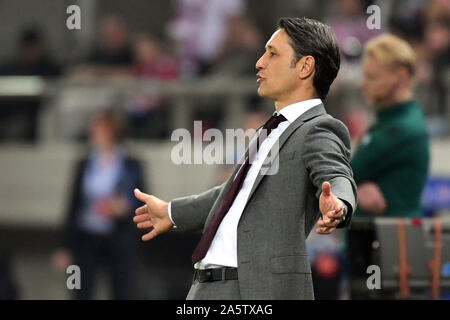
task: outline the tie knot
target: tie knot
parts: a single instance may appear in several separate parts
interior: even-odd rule
[[[287,120],[282,114],[273,114],[264,125],[263,128],[264,128],[271,131],[271,130],[276,128],[278,125],[280,123]]]

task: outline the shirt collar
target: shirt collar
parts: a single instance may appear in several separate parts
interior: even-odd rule
[[[291,104],[281,109],[279,112],[281,114],[291,123],[293,122],[305,112],[314,107],[322,103],[321,99],[315,98],[317,99],[310,99]]]

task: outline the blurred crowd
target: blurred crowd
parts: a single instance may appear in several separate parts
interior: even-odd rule
[[[111,77],[149,79],[163,81],[171,81],[179,79],[197,79],[215,75],[236,77],[255,76],[255,62],[262,51],[270,30],[274,28],[277,18],[273,18],[272,25],[267,26],[253,16],[244,0],[220,1],[176,0],[163,36],[158,36],[150,30],[139,30],[118,14],[108,14],[101,17],[97,33],[89,52],[84,58],[67,61],[62,64],[54,60],[45,35],[37,25],[26,26],[17,39],[15,55],[6,61],[0,61],[0,75],[33,75],[51,78],[82,79]],[[341,106],[341,89],[360,77],[362,48],[369,39],[383,32],[391,32],[405,39],[413,46],[418,58],[417,83],[421,86],[432,86],[437,93],[438,115],[446,112],[446,78],[449,68],[449,36],[450,6],[447,0],[412,1],[340,0],[326,4],[327,11],[315,5],[313,11],[306,0],[295,5],[294,16],[307,13],[328,23],[336,34],[343,58],[341,71],[330,95],[330,112],[347,123],[352,134],[357,140],[364,132],[369,116],[360,111],[360,105]],[[148,138],[155,139],[168,137],[167,127],[171,101],[156,94],[134,96],[122,106],[127,115],[126,136],[132,138]],[[40,105],[39,99],[25,99],[12,101],[1,98],[0,123],[24,122],[22,131],[12,128],[0,130],[0,140],[15,139],[33,141],[37,139],[36,120]],[[381,29],[369,29],[366,25],[368,17],[367,7],[373,4],[379,5],[381,12]],[[211,111],[196,117],[213,118],[215,124],[221,120],[223,113]],[[248,108],[250,112],[260,109],[254,99],[250,99]]]

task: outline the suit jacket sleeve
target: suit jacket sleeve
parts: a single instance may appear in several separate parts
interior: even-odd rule
[[[65,219],[62,230],[63,234],[62,244],[64,248],[71,250],[75,250],[77,243],[77,236],[78,232],[76,222],[77,215],[80,209],[82,198],[81,192],[82,184],[82,178],[85,167],[86,167],[87,159],[84,158],[78,162],[75,166],[72,183],[71,189],[69,193],[68,204],[67,210],[65,214]]]
[[[192,232],[201,231],[203,228],[208,215],[213,205],[222,189],[225,185],[225,182],[224,184],[214,187],[200,194],[177,198],[171,201],[171,208],[172,218],[177,228],[174,230],[182,232]]]
[[[316,188],[316,197],[320,198],[322,182],[330,181],[332,193],[340,199],[345,201],[348,207],[348,211],[345,220],[337,228],[341,228],[349,225],[352,215],[356,208],[357,196],[356,185],[353,178],[353,173],[350,164],[351,147],[350,146],[350,139],[348,131],[344,124],[340,121],[331,117],[328,117],[315,123],[308,132],[305,138],[305,144],[303,150],[303,161],[309,173],[309,177]]]

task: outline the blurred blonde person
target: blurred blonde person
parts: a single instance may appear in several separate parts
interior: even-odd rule
[[[413,97],[413,79],[416,67],[416,57],[410,45],[404,40],[392,34],[386,34],[377,37],[368,42],[365,48],[363,66],[363,79],[361,86],[366,102],[375,109],[377,119],[368,132],[361,140],[358,148],[351,161],[354,177],[358,187],[358,195],[359,207],[355,214],[359,217],[384,216],[421,216],[421,194],[425,184],[429,167],[429,140],[423,111]]]

